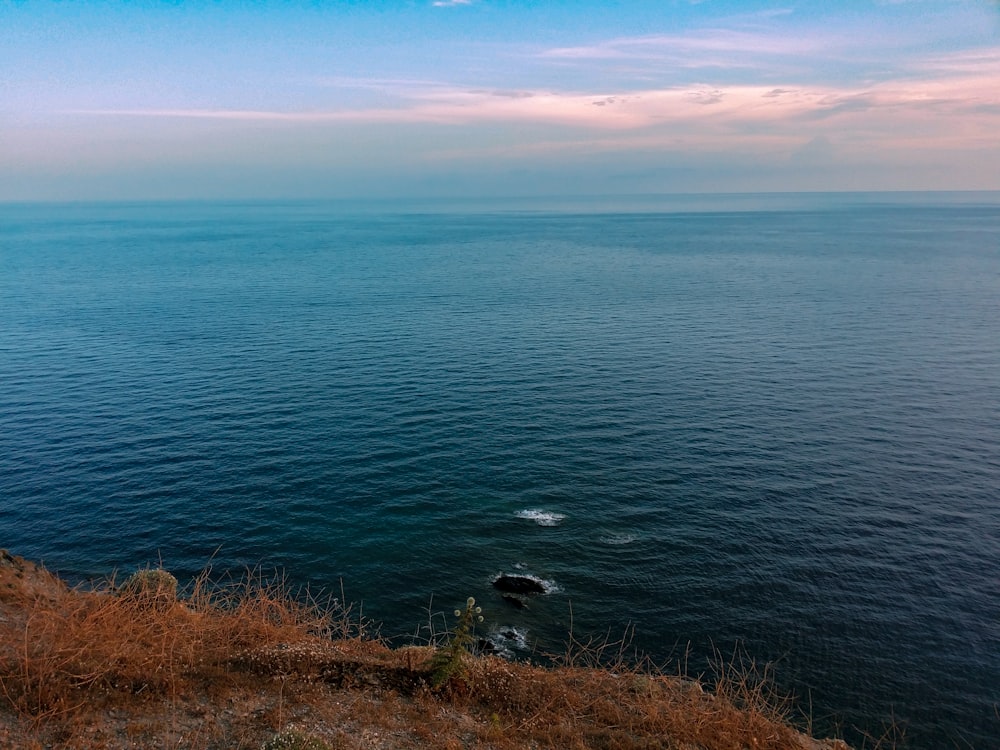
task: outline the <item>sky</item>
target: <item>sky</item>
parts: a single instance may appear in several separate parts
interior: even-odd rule
[[[860,190],[1000,190],[1000,3],[996,0],[744,0],[531,1],[525,0],[347,0],[340,2],[117,2],[0,2],[0,200],[406,198]]]

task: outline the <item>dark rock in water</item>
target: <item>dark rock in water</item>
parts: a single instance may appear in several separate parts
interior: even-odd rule
[[[498,578],[494,580],[492,585],[499,590],[509,593],[516,594],[542,594],[546,592],[544,585],[539,581],[531,577],[506,574],[501,574]]]
[[[514,630],[506,630],[501,632],[501,634],[505,639],[515,641],[518,639],[518,633]]]
[[[517,609],[526,609],[528,606],[526,602],[517,596],[510,594],[503,594],[502,599],[508,604]]]
[[[476,650],[478,654],[485,655],[496,653],[496,645],[491,641],[481,637],[477,642]]]

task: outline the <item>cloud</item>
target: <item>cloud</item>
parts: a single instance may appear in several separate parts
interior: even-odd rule
[[[883,105],[887,103],[867,93],[852,93],[850,94],[832,94],[821,98],[816,101],[816,105],[808,116],[815,118],[823,118],[842,113],[857,112],[864,112]]]
[[[862,88],[830,86],[776,87],[755,85],[716,86],[707,84],[603,92],[499,91],[433,86],[411,90],[388,106],[348,108],[319,111],[285,111],[225,109],[125,109],[75,110],[69,114],[107,117],[178,118],[295,124],[350,122],[389,123],[434,123],[459,126],[495,123],[521,123],[601,130],[633,130],[658,127],[693,128],[706,132],[786,131],[790,123],[826,121],[841,127],[865,130],[884,128],[887,120],[896,121],[900,127],[919,122],[923,129],[944,132],[964,118],[988,119],[994,126],[993,113],[1000,104],[1000,71],[985,73],[892,82]]]
[[[992,73],[1000,70],[1000,47],[986,47],[947,54],[932,56],[920,59],[911,63],[911,69],[925,73],[936,73],[944,75],[963,73],[967,74]]]
[[[431,4],[435,7],[449,7],[471,5],[474,0],[434,0]]]
[[[912,66],[936,64],[942,69],[1000,66],[1000,61],[992,50],[941,55],[942,44],[960,39],[968,49],[970,28],[983,22],[981,10],[978,14],[967,8],[963,13],[930,15],[913,23],[900,23],[888,17],[868,19],[863,26],[841,13],[819,18],[784,10],[718,19],[712,25],[673,32],[617,37],[581,45],[551,47],[535,52],[535,60],[563,68],[592,69],[620,77],[629,74],[679,81],[695,70],[699,75],[728,73],[728,80],[785,82],[882,80],[912,71]],[[990,44],[986,35],[980,34],[984,44]]]
[[[492,90],[490,91],[479,91],[475,93],[484,93],[490,96],[504,98],[518,99],[534,97],[535,93],[531,91],[521,90]]]
[[[702,89],[686,93],[687,100],[702,105],[708,105],[720,103],[723,99],[725,95],[718,89]]]
[[[400,78],[332,78],[319,81],[330,105],[308,109],[174,108],[170,107],[78,109],[63,114],[103,119],[124,130],[139,130],[129,119],[160,119],[164,128],[205,129],[195,123],[221,123],[217,131],[287,133],[305,134],[360,132],[373,125],[399,129],[414,126],[410,132],[432,133],[436,127],[462,128],[461,146],[439,151],[432,137],[416,152],[454,160],[525,155],[586,154],[588,149],[616,152],[679,149],[705,153],[754,150],[817,161],[824,148],[835,142],[838,154],[894,152],[907,149],[922,151],[1000,149],[1000,46],[949,54],[934,53],[912,59],[904,69],[882,79],[845,83],[805,81],[779,77],[750,83],[725,82],[721,76],[699,71],[700,81],[688,83],[568,89],[473,87],[440,81]],[[374,89],[380,93],[375,101],[355,101],[332,88]],[[717,43],[757,44],[752,38],[715,36]],[[188,127],[171,121],[191,120]]]
[[[398,174],[496,174],[518,167],[549,174],[558,181],[579,168],[601,176],[623,164],[654,168],[677,159],[693,166],[747,164],[844,176],[846,188],[882,185],[861,180],[862,173],[886,179],[893,169],[924,165],[929,185],[994,186],[1000,148],[1000,71],[979,70],[854,87],[826,85],[717,85],[709,81],[695,85],[586,91],[476,89],[438,84],[400,86],[391,106],[301,111],[207,108],[174,108],[79,110],[51,127],[42,139],[26,128],[21,141],[9,144],[8,173],[39,174],[38,164],[121,164],[140,171],[164,168],[222,170],[248,163],[266,169],[302,170],[367,180]],[[80,123],[78,117],[95,118],[95,123]],[[728,183],[712,183],[711,189],[721,189]]]
[[[755,53],[770,56],[813,53],[823,41],[817,37],[809,38],[776,36],[772,33],[716,28],[702,30],[680,35],[651,35],[611,39],[594,45],[551,48],[538,53],[541,58],[557,60],[590,60],[631,59],[674,60],[690,66],[719,64],[711,58],[703,59],[691,58],[694,53]]]
[[[322,87],[349,89],[353,88],[380,91],[405,91],[417,88],[427,88],[450,85],[438,80],[409,78],[401,78],[341,76],[323,76],[306,78],[303,82]]]
[[[327,121],[350,118],[351,112],[289,112],[258,110],[198,109],[153,109],[146,109],[69,110],[65,114],[119,117],[158,118],[172,119],[176,118],[245,121],[267,121],[308,122]]]

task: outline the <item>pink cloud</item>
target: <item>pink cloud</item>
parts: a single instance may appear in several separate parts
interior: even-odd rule
[[[626,142],[651,144],[681,138],[723,147],[737,139],[758,144],[801,142],[803,133],[891,147],[904,143],[937,147],[943,144],[992,144],[1000,149],[1000,64],[1000,48],[929,59],[909,77],[865,86],[803,85],[724,85],[707,82],[688,86],[580,92],[470,89],[425,82],[390,81],[392,106],[345,108],[316,111],[287,111],[208,109],[130,109],[77,111],[71,114],[107,117],[214,120],[234,123],[271,122],[277,127],[330,123],[436,123],[457,126],[514,123],[563,128],[559,143],[587,143],[579,131],[598,132],[597,140],[616,149]],[[532,142],[525,140],[523,148],[532,149]]]

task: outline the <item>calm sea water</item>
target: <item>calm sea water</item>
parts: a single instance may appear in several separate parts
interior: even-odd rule
[[[819,733],[840,727],[852,741],[894,719],[917,748],[1000,746],[1000,200],[995,196],[688,199],[630,214],[603,209],[481,212],[319,205],[0,205],[0,544],[77,580],[159,561],[178,574],[279,566],[293,582],[345,592],[390,635],[412,633],[431,608],[449,611],[471,594],[480,598],[490,624],[524,638],[507,644],[516,655],[561,648],[572,618],[576,635],[636,628],[635,645],[658,659],[685,654],[695,670],[716,650],[774,662],[778,683],[797,694]],[[535,574],[552,588],[522,612],[507,606],[489,584],[502,571]]]

